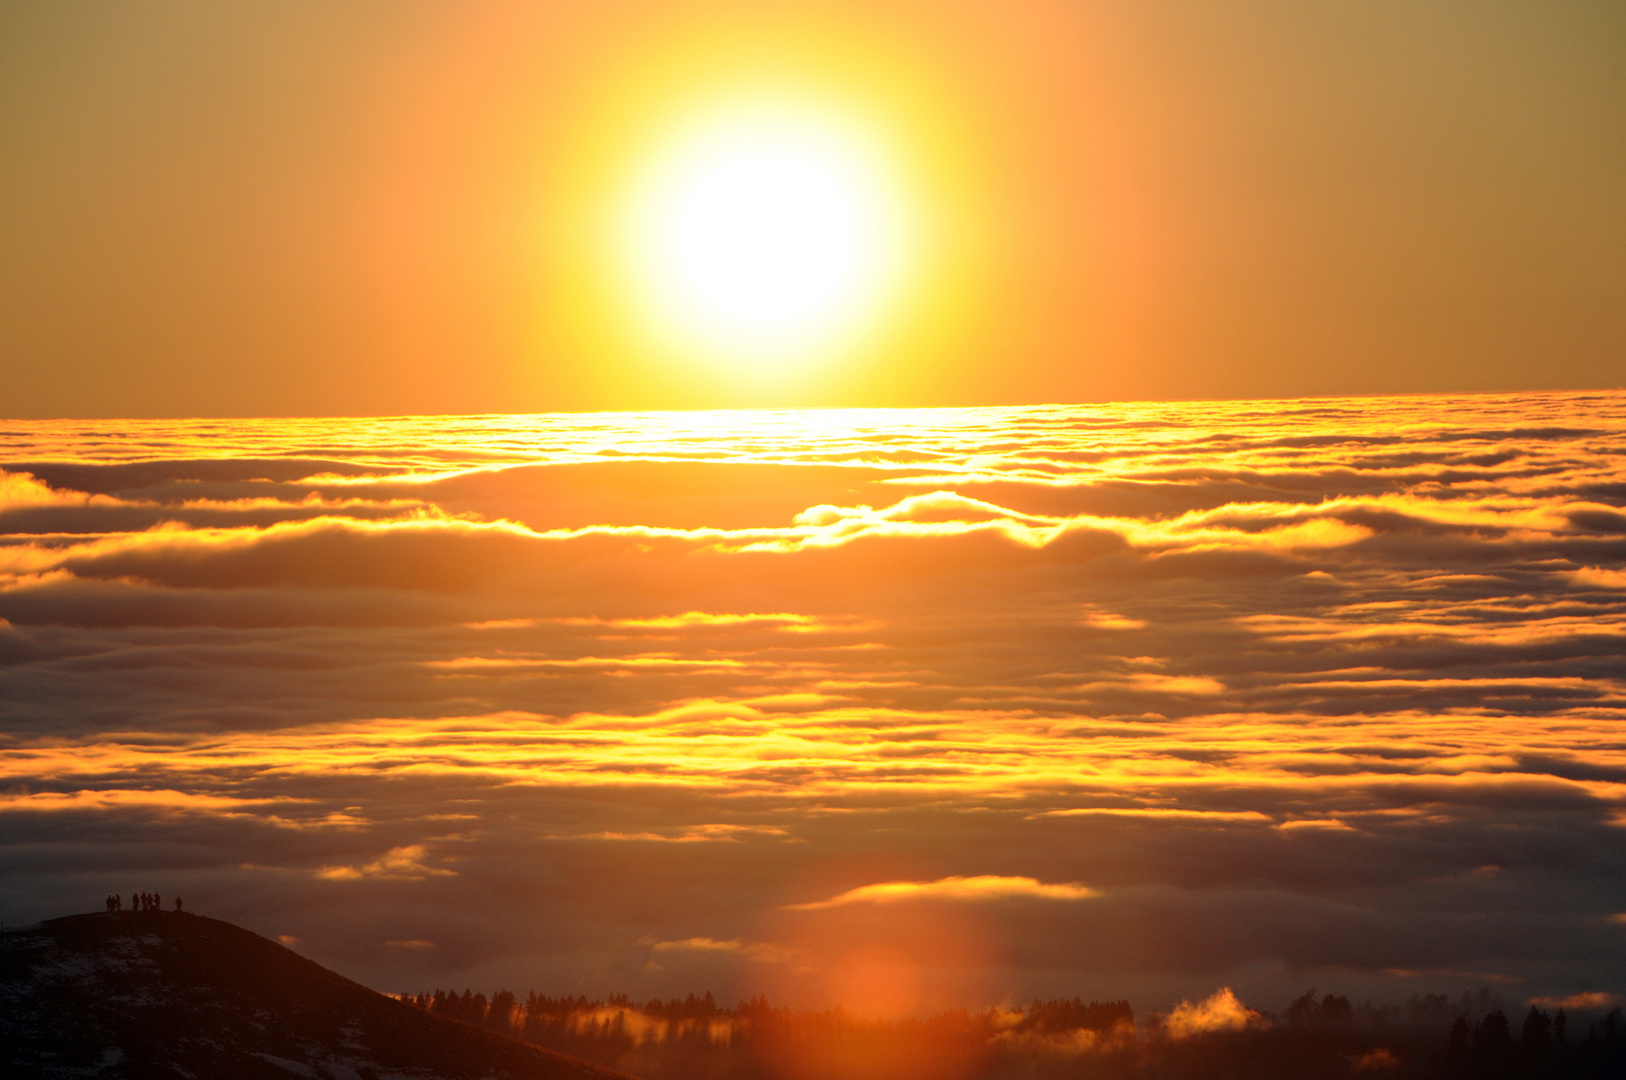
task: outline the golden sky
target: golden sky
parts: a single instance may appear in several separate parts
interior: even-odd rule
[[[1593,387],[1619,384],[1626,325],[1626,17],[1618,3],[1072,2],[624,3],[11,4],[0,16],[0,341],[8,416],[359,415],[755,405],[923,405]],[[776,280],[724,276],[721,295],[645,271],[692,257],[670,208],[731,203],[726,176],[783,176],[774,227],[799,227],[833,271],[794,284],[836,290],[762,339],[734,324],[688,325],[696,299],[738,309],[740,290]],[[761,121],[789,156],[739,154],[739,131]],[[806,150],[812,169],[774,172]]]

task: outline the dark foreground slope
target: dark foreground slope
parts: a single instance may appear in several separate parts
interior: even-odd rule
[[[286,1080],[297,1076],[339,1080],[621,1080],[624,1074],[418,1010],[370,990],[253,933],[215,919],[172,912],[121,912],[64,917],[0,938],[0,1076],[11,1078],[105,1077],[132,1080]]]

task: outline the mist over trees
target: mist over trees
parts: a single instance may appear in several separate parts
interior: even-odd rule
[[[653,1080],[1176,1080],[1311,1080],[1364,1076],[1419,1080],[1613,1080],[1626,1077],[1626,1024],[1619,1008],[1574,1015],[1531,1005],[1510,1019],[1509,1006],[1489,988],[1453,1000],[1441,994],[1420,994],[1401,1005],[1356,1004],[1343,995],[1305,992],[1277,1015],[1248,1010],[1248,1023],[1184,1034],[1157,1012],[1138,1019],[1127,1001],[1038,1000],[1019,1008],[944,1012],[927,1018],[877,1020],[835,1010],[794,1010],[758,998],[723,1007],[710,995],[636,1002],[624,995],[595,998],[500,992],[492,995],[440,990],[401,998],[423,1010],[608,1065]]]

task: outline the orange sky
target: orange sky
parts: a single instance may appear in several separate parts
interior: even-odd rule
[[[197,3],[12,6],[0,15],[0,348],[8,416],[332,415],[786,404],[921,405],[1616,386],[1626,330],[1626,10],[1611,2],[1487,6],[1468,3],[627,3],[483,4],[315,3],[243,8]],[[592,217],[667,105],[711,86],[754,85],[778,79],[860,116],[893,146],[920,202],[929,272],[914,306],[804,380],[740,384],[658,356],[624,331],[632,314],[594,275]]]

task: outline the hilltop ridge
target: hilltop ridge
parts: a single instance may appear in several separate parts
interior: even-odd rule
[[[627,1080],[623,1073],[419,1010],[369,989],[248,930],[198,914],[163,911],[127,911],[62,917],[5,934],[0,941],[0,1073],[20,1080],[93,1077],[121,1080],[229,1078],[236,1080],[554,1080]]]

